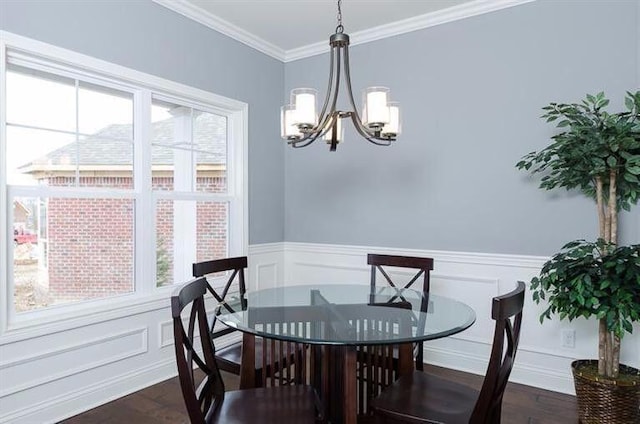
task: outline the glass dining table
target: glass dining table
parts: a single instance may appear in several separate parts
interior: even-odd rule
[[[329,423],[356,423],[362,414],[366,393],[373,393],[370,388],[360,389],[357,382],[378,377],[377,371],[366,376],[364,372],[363,356],[382,353],[380,348],[394,346],[394,379],[414,371],[413,350],[414,343],[442,338],[458,333],[470,327],[475,321],[475,313],[471,307],[454,299],[414,290],[391,287],[374,287],[362,284],[313,284],[270,288],[247,292],[242,300],[237,298],[220,304],[216,309],[217,319],[226,325],[242,332],[245,346],[255,346],[252,341],[255,336],[287,342],[302,343],[309,346],[311,370],[305,373],[320,395]],[[252,372],[241,372],[240,388],[254,387],[257,382],[251,381]],[[254,360],[246,361],[243,351],[243,366],[255,367]]]

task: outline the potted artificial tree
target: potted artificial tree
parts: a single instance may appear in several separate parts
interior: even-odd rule
[[[553,143],[541,151],[528,153],[516,166],[533,173],[542,173],[540,188],[550,190],[556,188],[576,189],[595,200],[599,224],[599,239],[595,242],[580,240],[569,243],[542,267],[540,275],[532,280],[533,299],[537,302],[548,301],[548,307],[540,317],[541,322],[555,314],[561,319],[597,318],[599,330],[598,361],[579,360],[572,362],[580,419],[584,423],[640,423],[640,373],[637,369],[619,364],[621,340],[624,334],[633,330],[633,322],[640,322],[640,245],[617,246],[619,209],[629,210],[640,200],[640,91],[634,93],[628,92],[625,98],[626,112],[608,113],[605,109],[609,102],[602,93],[588,96],[579,104],[565,104],[551,103],[542,109],[547,122],[557,122],[560,133],[552,137]]]

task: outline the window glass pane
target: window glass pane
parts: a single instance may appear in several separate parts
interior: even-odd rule
[[[7,127],[7,158],[8,184],[15,185],[79,186],[123,188],[133,188],[133,142],[106,138],[97,136],[81,137],[76,143],[76,136],[51,131],[12,127]]]
[[[153,185],[155,190],[172,190],[185,192],[200,191],[215,193],[223,193],[227,191],[227,118],[222,116],[163,101],[154,100],[152,108],[152,134]]]
[[[97,136],[82,137],[78,145],[78,173],[80,186],[122,188],[130,189],[134,187],[133,180],[133,142],[124,140],[116,140],[105,137],[109,132],[105,130]]]
[[[17,313],[60,304],[107,297],[132,292],[134,288],[134,244],[133,239],[134,201],[130,199],[41,198],[29,197],[12,198],[14,239],[13,245],[14,285],[14,303]]]
[[[197,191],[216,192],[226,192],[227,188],[226,168],[227,160],[227,121],[226,117],[204,112],[197,112],[193,118],[193,133],[195,154],[196,158],[197,186]]]
[[[174,284],[173,272],[174,268],[173,263],[174,252],[173,233],[173,201],[162,199],[157,201],[156,206],[156,276],[157,286],[162,286]]]
[[[104,137],[128,140],[133,140],[133,94],[109,88],[81,82],[79,86],[78,99],[79,132],[88,135],[97,133]]]
[[[214,202],[198,201],[197,206],[196,261],[200,261],[223,258],[228,256],[228,202]]]
[[[159,199],[156,203],[156,263],[157,285],[161,286],[184,282],[191,277],[191,267],[193,262],[228,257],[228,202],[192,201],[179,201],[167,199]]]
[[[184,156],[184,148],[189,146],[186,139],[175,141],[176,134],[186,132],[183,130],[179,131],[177,127],[179,123],[172,117],[172,111],[178,110],[178,106],[170,103],[154,100],[152,106],[152,176],[153,180],[152,185],[155,190],[174,190],[174,164],[176,147],[183,146],[179,152],[179,156]],[[190,171],[187,175],[191,175]],[[190,187],[187,191],[191,191]]]
[[[73,185],[75,180],[76,160],[77,153],[76,149],[75,136],[51,131],[22,128],[7,126],[7,155],[6,160],[7,180],[10,185],[49,185],[66,186]]]
[[[10,65],[6,75],[7,93],[7,123],[67,131],[76,131],[76,92],[74,80],[47,73]]]

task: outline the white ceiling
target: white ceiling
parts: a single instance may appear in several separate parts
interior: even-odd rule
[[[287,61],[328,51],[328,37],[334,33],[337,23],[337,0],[153,0],[157,3],[186,16],[281,60]],[[351,36],[351,44],[357,44],[407,32],[517,5],[536,0],[343,0],[342,9],[344,32]]]
[[[187,0],[191,3],[205,11],[249,32],[266,41],[284,50],[290,50],[314,43],[328,41],[329,36],[334,33],[337,22],[337,1],[329,0]],[[349,34],[366,30],[386,24],[414,17],[461,4],[472,0],[343,0],[342,8],[344,31]]]

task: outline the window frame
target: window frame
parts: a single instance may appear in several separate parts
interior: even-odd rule
[[[8,61],[30,64],[65,75],[132,92],[134,96],[134,159],[133,189],[99,189],[88,187],[46,187],[8,186],[5,166],[0,169],[0,204],[6,206],[0,209],[0,263],[6,271],[0,274],[0,345],[10,342],[129,315],[168,307],[170,294],[176,285],[156,287],[156,274],[155,250],[147,247],[156,243],[155,219],[145,224],[145,217],[155,216],[155,203],[158,198],[167,199],[224,202],[228,202],[228,252],[230,256],[246,255],[248,248],[248,135],[248,104],[68,50],[4,31],[0,31],[0,157],[6,157],[7,139],[6,110],[6,74]],[[132,293],[54,306],[16,314],[13,305],[13,262],[9,263],[9,234],[12,213],[8,201],[11,197],[24,195],[51,197],[60,195],[133,199],[136,205],[134,215],[134,287]],[[156,191],[152,190],[151,143],[151,98],[173,99],[182,104],[227,117],[227,192],[223,193]]]

